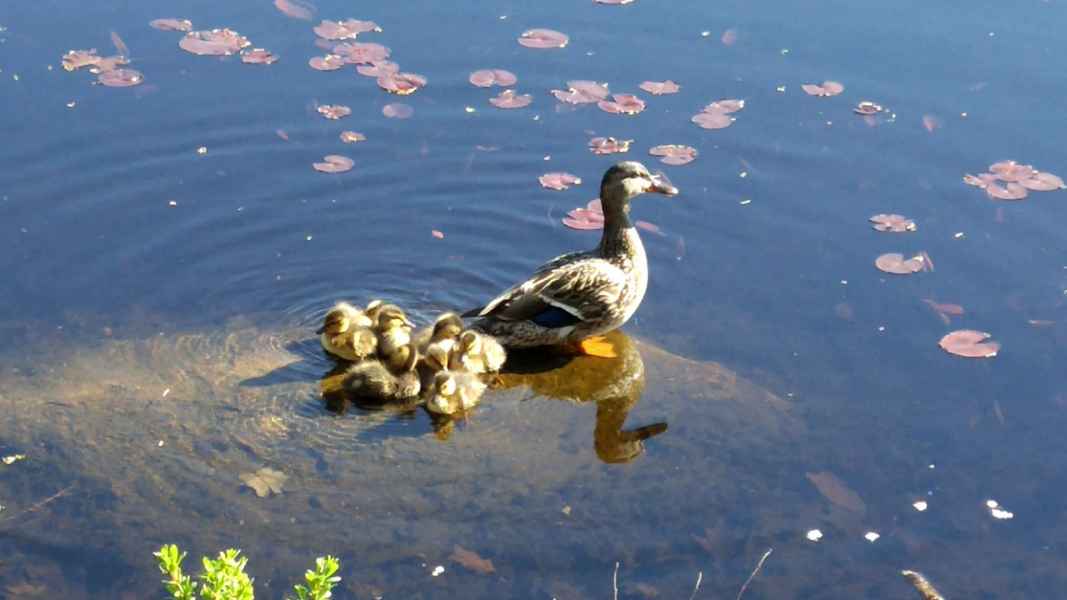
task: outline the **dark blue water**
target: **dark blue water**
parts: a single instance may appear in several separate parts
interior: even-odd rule
[[[1067,302],[1067,192],[1034,192],[1022,202],[995,202],[959,179],[1006,158],[1067,176],[1062,110],[1065,9],[1061,3],[695,3],[640,0],[620,8],[579,0],[532,3],[318,3],[318,18],[374,19],[385,31],[359,38],[388,45],[403,69],[427,76],[427,88],[398,99],[352,71],[312,71],[313,23],[287,18],[266,2],[190,3],[176,6],[38,1],[1,10],[0,147],[0,355],[6,357],[0,448],[30,458],[0,469],[0,596],[157,596],[151,551],[171,540],[202,554],[233,544],[247,551],[263,597],[279,597],[316,554],[335,552],[344,563],[342,597],[608,597],[617,560],[621,597],[687,597],[701,572],[700,598],[733,597],[766,548],[776,548],[745,598],[896,598],[914,594],[896,572],[907,567],[927,572],[947,596],[979,598],[1055,597],[1066,584],[1064,534]],[[634,216],[659,225],[664,235],[643,233],[652,266],[649,292],[627,333],[694,361],[717,361],[744,380],[741,390],[685,374],[681,360],[641,350],[647,370],[640,404],[626,403],[629,424],[671,423],[625,463],[605,462],[591,434],[615,405],[503,398],[438,442],[427,415],[389,416],[324,411],[315,380],[331,366],[301,338],[335,299],[389,297],[423,320],[446,308],[472,307],[557,253],[595,245],[596,233],[567,230],[558,219],[595,196],[600,174],[619,157],[656,164],[646,149],[664,143],[690,144],[701,153],[691,165],[664,168],[683,194],[635,201]],[[148,20],[189,17],[197,28],[232,27],[282,58],[271,67],[187,54],[176,46],[181,34],[150,29]],[[63,71],[59,58],[69,49],[94,47],[111,55],[110,31],[122,37],[146,83],[126,90],[90,85],[92,74]],[[547,91],[573,79],[594,79],[645,98],[649,108],[634,118],[560,105]],[[466,79],[473,69],[511,69],[535,102],[525,110],[498,110]],[[936,346],[942,334],[961,327],[991,332],[1003,348],[987,361],[951,357]],[[288,471],[293,492],[263,500],[240,488],[236,475],[266,465]],[[707,102],[741,97],[747,104],[729,129],[706,131],[688,121]],[[935,271],[894,277],[873,268],[879,253],[924,251],[935,261]],[[831,472],[864,500],[866,511],[847,510],[819,494],[804,473]],[[572,41],[562,50],[523,49],[514,38],[532,26],[562,30]],[[476,575],[447,560],[455,543],[493,558],[496,574]],[[904,214],[919,223],[915,234],[876,233],[866,219],[883,211]],[[636,140],[627,155],[594,156],[585,145],[595,134]],[[585,183],[563,193],[540,189],[536,177],[554,169],[577,173]],[[332,152],[354,158],[352,172],[326,176],[310,166]],[[837,98],[809,98],[799,86],[830,79],[846,84]],[[947,326],[921,300],[960,303],[967,312]],[[874,100],[890,110],[872,126],[850,111],[859,100]],[[640,81],[679,81],[680,94],[654,97],[637,89]],[[349,105],[353,115],[329,122],[314,111],[323,102]],[[380,107],[398,100],[415,108],[410,120],[386,119]],[[757,404],[764,388],[791,405],[785,412]],[[343,128],[363,132],[368,141],[346,146],[336,137]],[[1015,516],[994,520],[984,503],[993,497]],[[284,350],[303,360],[283,370],[275,353]],[[67,494],[30,512],[20,512],[70,485]],[[826,534],[817,545],[803,539],[812,527]],[[719,42],[727,28],[738,34],[733,46]]]

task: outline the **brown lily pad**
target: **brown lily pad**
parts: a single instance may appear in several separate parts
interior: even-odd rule
[[[489,99],[489,101],[494,107],[505,109],[516,109],[528,106],[533,100],[532,96],[528,94],[516,94],[514,90],[509,89],[501,92],[496,96]]]
[[[489,575],[494,573],[495,569],[491,560],[483,558],[476,553],[466,549],[456,544],[450,559],[459,564],[468,570],[485,575]]]
[[[336,21],[324,20],[318,25],[313,28],[313,31],[322,38],[329,40],[355,39],[360,33],[369,32],[381,32],[382,30],[377,24],[372,21],[364,21],[353,19],[348,19],[344,21]]]
[[[928,269],[925,258],[922,254],[906,259],[901,253],[888,253],[879,256],[875,262],[875,266],[880,270],[887,273],[902,275],[911,274]]]
[[[884,107],[876,103],[869,101],[861,101],[854,107],[853,112],[860,115],[869,116],[877,114],[884,111]]]
[[[970,358],[989,358],[994,357],[998,354],[1000,347],[999,343],[987,340],[992,337],[990,333],[973,330],[957,330],[943,336],[939,342],[939,346],[945,351],[958,356]]]
[[[1029,190],[1036,191],[1049,191],[1067,188],[1063,179],[1056,175],[1045,172],[1036,172],[1030,178],[1021,180],[1017,183]]]
[[[283,14],[291,18],[302,20],[311,20],[316,11],[313,5],[297,0],[274,0],[274,6]]]
[[[347,143],[355,143],[367,140],[366,139],[365,135],[361,133],[348,130],[346,130],[341,132],[339,136],[342,142]]]
[[[732,125],[735,119],[728,114],[716,112],[701,112],[691,118],[692,122],[705,129],[722,129]]]
[[[197,31],[188,32],[179,42],[179,46],[188,52],[198,55],[206,55],[217,56],[234,54],[252,44],[247,38],[234,31],[227,28]]]
[[[989,197],[995,199],[1012,201],[1024,199],[1028,196],[1028,189],[1019,183],[1012,182],[1002,185],[996,182],[989,182],[985,187],[986,192]]]
[[[661,157],[660,161],[665,164],[674,165],[684,165],[693,161],[696,157],[698,153],[696,149],[691,146],[670,144],[655,146],[648,151],[650,155]]]
[[[615,114],[635,115],[643,111],[646,106],[645,102],[637,96],[630,94],[614,94],[611,100],[602,100],[598,101],[598,107],[603,111]]]
[[[741,110],[745,107],[745,101],[741,99],[722,99],[711,103],[703,108],[703,112],[708,113],[716,113],[729,114],[737,112]]]
[[[356,66],[356,71],[361,75],[368,77],[380,78],[395,74],[399,72],[399,65],[393,61],[383,60],[365,64],[360,64]]]
[[[602,229],[604,225],[604,218],[601,201],[597,198],[589,202],[586,207],[573,209],[562,219],[562,223],[569,228],[579,230],[595,230]]]
[[[490,87],[494,85],[505,87],[509,87],[517,84],[517,77],[509,71],[501,69],[483,69],[471,73],[469,77],[469,82],[478,87]]]
[[[312,165],[315,170],[326,173],[340,173],[348,171],[352,169],[354,165],[354,161],[346,156],[340,155],[325,155],[322,162],[317,162]]]
[[[351,110],[348,106],[342,105],[317,105],[317,111],[327,119],[337,120],[351,114]]]
[[[590,140],[589,145],[591,151],[595,154],[601,155],[617,153],[623,153],[628,151],[633,140],[622,140],[611,137],[595,137]]]
[[[103,59],[97,55],[97,51],[95,48],[86,50],[71,50],[62,56],[62,64],[64,69],[68,71],[73,71],[85,67],[96,65]]]
[[[667,80],[662,82],[648,81],[643,82],[638,86],[643,90],[655,95],[659,95],[672,94],[676,93],[680,90],[680,86],[676,83],[670,80]]]
[[[129,87],[141,84],[144,80],[143,74],[137,70],[121,68],[103,72],[98,75],[98,82],[103,85],[109,87]]]
[[[568,189],[572,185],[578,185],[582,182],[581,178],[566,172],[550,172],[539,177],[539,181],[542,186],[546,188],[560,191]]]
[[[878,214],[870,217],[869,220],[872,224],[872,228],[878,231],[891,232],[912,232],[917,230],[917,226],[914,221],[898,214]]]
[[[323,71],[329,71],[338,70],[346,64],[344,58],[338,55],[330,54],[323,56],[313,56],[308,62],[312,69]]]
[[[334,46],[331,53],[341,56],[348,64],[373,64],[386,60],[392,54],[388,47],[376,43],[346,42]]]
[[[250,64],[265,64],[270,65],[277,61],[278,57],[269,51],[261,48],[243,50],[240,55],[243,63]]]
[[[380,88],[390,93],[400,95],[410,95],[423,87],[427,84],[427,80],[424,76],[413,73],[395,73],[383,75],[377,79],[377,83]]]
[[[283,491],[284,484],[288,477],[283,472],[264,467],[255,472],[248,472],[240,474],[240,478],[243,483],[254,490],[257,496],[261,497],[267,497],[273,494],[281,494]]]
[[[569,37],[561,32],[549,29],[539,28],[528,30],[522,33],[517,40],[519,44],[525,47],[541,49],[562,48],[566,46],[569,42]]]
[[[170,31],[177,31],[186,32],[191,31],[193,26],[191,21],[187,19],[167,18],[161,18],[150,21],[149,25],[157,30]]]
[[[803,84],[801,87],[804,92],[813,96],[828,97],[835,96],[843,92],[845,88],[843,84],[835,81],[825,81],[822,85],[814,84]]]

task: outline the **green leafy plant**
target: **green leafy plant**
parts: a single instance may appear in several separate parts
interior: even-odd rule
[[[245,571],[248,559],[240,556],[240,550],[228,549],[219,553],[217,558],[202,557],[203,571],[197,576],[198,582],[182,571],[182,563],[186,556],[176,545],[165,545],[154,553],[160,570],[165,576],[163,583],[174,600],[254,600],[253,581]],[[294,585],[294,591],[298,600],[326,600],[332,597],[332,588],[342,579],[335,575],[339,569],[339,560],[333,556],[317,557],[314,569],[305,573],[306,585]]]

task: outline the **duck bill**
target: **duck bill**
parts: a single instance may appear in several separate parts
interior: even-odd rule
[[[678,188],[674,186],[664,174],[660,173],[655,173],[650,179],[650,184],[646,192],[651,192],[663,194],[669,196],[677,195],[679,192]]]

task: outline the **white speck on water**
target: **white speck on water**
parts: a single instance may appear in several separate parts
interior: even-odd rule
[[[444,573],[445,572],[445,568],[443,566],[439,565],[435,567],[431,573],[432,577],[437,577]]]
[[[923,500],[918,500],[912,504],[913,508],[917,511],[921,512],[926,511],[928,507],[928,503]]]
[[[880,534],[874,531],[869,531],[865,533],[864,537],[868,542],[873,543],[877,541],[881,536]]]
[[[817,542],[821,540],[824,534],[818,529],[812,529],[807,532],[805,536],[809,541],[813,542]]]

